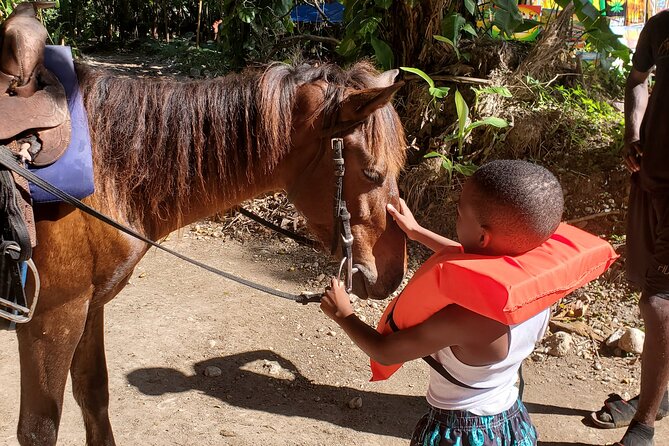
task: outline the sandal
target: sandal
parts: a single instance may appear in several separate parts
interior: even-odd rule
[[[610,429],[628,426],[634,417],[636,413],[638,405],[638,396],[626,401],[617,394],[610,394],[603,406],[599,411],[590,413],[590,420],[594,426],[603,429]],[[655,420],[660,420],[669,414],[669,400],[668,391],[665,392]]]

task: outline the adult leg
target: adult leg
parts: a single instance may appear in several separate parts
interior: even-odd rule
[[[638,407],[635,419],[648,426],[653,426],[656,418],[657,413],[669,380],[669,294],[667,295],[643,295],[640,304],[641,313],[645,324],[646,335],[642,357],[641,390]]]
[[[57,307],[42,311],[40,304],[32,321],[17,327],[19,346],[21,377],[21,397],[20,412],[17,436],[19,443],[23,446],[52,446],[56,444],[62,409],[63,397],[67,376],[75,349],[84,329],[88,307],[88,300],[78,299],[64,303]]]
[[[652,444],[648,439],[653,433],[652,429],[669,380],[669,200],[663,197],[652,197],[653,209],[657,218],[652,259],[647,269],[640,304],[641,314],[645,324],[646,334],[642,356],[641,389],[638,406],[634,419],[636,423],[631,424],[622,440],[622,445],[629,446]]]
[[[109,397],[107,368],[104,345],[104,306],[90,309],[83,335],[76,349],[71,367],[71,373],[74,397],[81,408],[86,430],[87,445],[96,446],[115,446],[115,443],[108,413]]]

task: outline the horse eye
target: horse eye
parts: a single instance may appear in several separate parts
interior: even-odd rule
[[[364,169],[363,172],[367,179],[377,184],[381,184],[383,183],[385,178],[384,177],[381,173],[373,169]]]

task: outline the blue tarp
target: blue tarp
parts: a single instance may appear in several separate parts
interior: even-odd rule
[[[291,12],[291,19],[295,22],[301,22],[318,23],[323,22],[323,18],[317,9],[314,6],[302,4],[295,7]],[[344,5],[338,2],[332,3],[321,3],[320,6],[330,22],[337,23],[342,22],[344,9]]]

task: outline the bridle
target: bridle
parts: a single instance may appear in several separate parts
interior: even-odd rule
[[[330,142],[334,166],[335,186],[334,204],[333,235],[331,246],[331,255],[335,254],[339,245],[341,244],[342,250],[342,258],[340,262],[337,279],[341,281],[343,271],[345,275],[345,288],[348,294],[352,291],[353,274],[359,271],[357,268],[353,268],[353,259],[352,248],[354,241],[354,237],[352,234],[350,222],[351,216],[348,211],[346,202],[343,198],[343,181],[345,173],[345,161],[343,155],[344,143],[343,138],[331,138]]]

